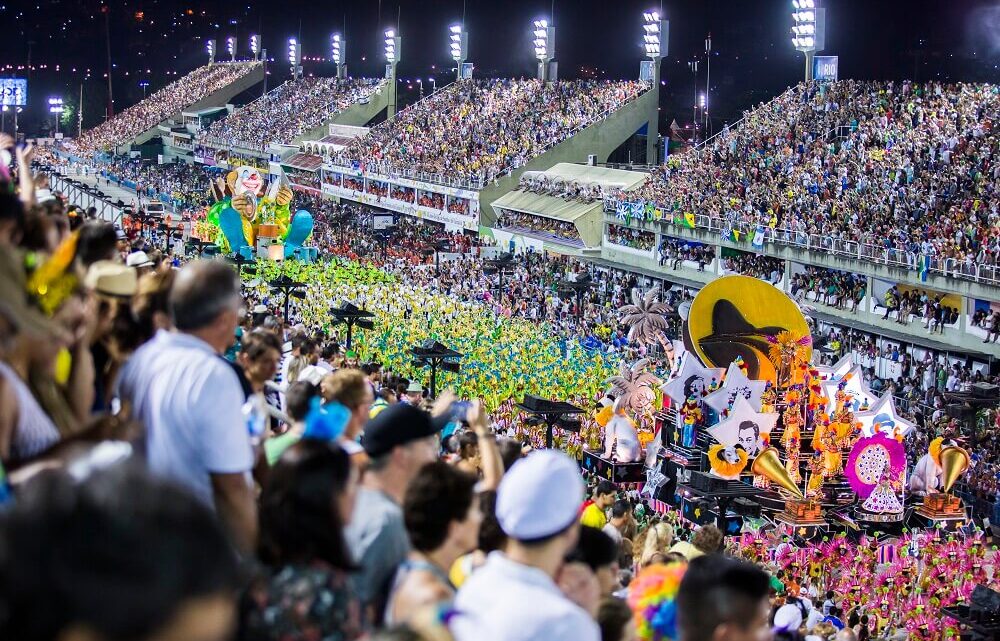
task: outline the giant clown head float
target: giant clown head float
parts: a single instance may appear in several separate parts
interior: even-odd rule
[[[283,243],[285,248],[285,257],[289,257],[311,236],[313,220],[309,211],[299,210],[292,214],[290,208],[293,193],[286,177],[282,174],[268,186],[260,170],[246,165],[228,173],[225,181],[218,179],[211,189],[217,201],[208,211],[207,221],[220,229],[215,242],[227,253],[251,253],[256,245],[258,236],[266,234]]]

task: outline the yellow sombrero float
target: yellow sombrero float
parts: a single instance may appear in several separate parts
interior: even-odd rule
[[[783,331],[798,337],[810,337],[808,324],[797,305],[784,293],[770,284],[752,277],[733,275],[720,278],[708,284],[698,293],[691,305],[685,327],[684,338],[687,349],[694,352],[705,365],[711,367],[726,367],[738,357],[742,358],[748,369],[747,375],[749,379],[776,381],[777,373],[768,355],[772,339]],[[805,358],[811,356],[811,346],[806,346]]]

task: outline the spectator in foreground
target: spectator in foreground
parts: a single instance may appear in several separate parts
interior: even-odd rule
[[[356,369],[340,369],[326,376],[321,383],[321,392],[325,402],[336,401],[345,406],[350,412],[350,418],[339,440],[340,444],[352,457],[355,462],[362,466],[367,460],[363,447],[357,442],[367,421],[368,421],[374,396],[367,379],[361,371]]]
[[[344,536],[345,523],[350,522],[358,489],[359,472],[340,445],[306,438],[290,447],[272,469],[261,497],[259,557],[271,571],[270,577],[250,589],[243,641],[307,641],[320,638],[326,641],[358,639],[362,632],[360,603],[349,587],[349,574],[354,568]]]
[[[62,641],[96,639],[103,641],[159,641],[165,639],[224,641],[231,636],[235,618],[235,592],[241,580],[229,542],[212,513],[176,485],[152,478],[148,473],[128,466],[99,471],[82,482],[60,472],[46,472],[23,488],[16,504],[0,518],[0,600],[6,606],[0,617],[0,638],[22,641]]]
[[[556,582],[561,580],[565,555],[576,546],[578,535],[578,510],[584,487],[576,462],[560,452],[545,450],[533,454],[515,464],[501,482],[498,492],[496,513],[499,523],[509,538],[504,553],[492,552],[483,567],[472,574],[459,592],[455,604],[459,614],[453,621],[453,631],[458,641],[526,641],[543,638],[552,641],[598,641],[601,632],[587,610],[596,610],[598,596],[595,584],[591,603],[586,610],[569,598]]]
[[[356,510],[347,531],[347,538],[354,560],[360,567],[354,578],[354,588],[363,605],[365,618],[372,626],[382,621],[390,582],[399,564],[405,560],[410,548],[401,507],[407,488],[422,466],[437,459],[440,427],[429,414],[411,405],[400,403],[383,411],[367,425],[362,441],[369,463],[358,497]]]
[[[176,332],[159,331],[153,339],[138,349],[124,367],[120,378],[119,396],[146,428],[145,442],[148,465],[154,473],[175,480],[190,489],[204,504],[214,507],[239,548],[246,552],[254,550],[257,527],[256,508],[249,475],[255,460],[242,410],[245,399],[236,372],[220,357],[233,341],[242,305],[238,280],[232,268],[221,261],[195,261],[182,268],[173,283],[168,304]]]
[[[771,637],[769,625],[769,577],[765,572],[751,564],[713,553],[691,561],[682,579],[676,600],[677,630],[682,641],[768,641]]]
[[[618,583],[619,559],[620,546],[608,535],[601,530],[581,525],[577,547],[567,555],[567,562],[579,562],[587,566],[594,574],[600,588],[600,593],[602,597],[610,596],[621,587]]]
[[[482,517],[475,491],[476,477],[442,461],[436,461],[423,467],[407,488],[403,506],[405,523],[412,549],[407,558],[397,570],[386,609],[385,621],[387,625],[406,621],[422,607],[449,603],[454,597],[455,589],[449,578],[449,572],[454,562],[462,555],[476,548]]]

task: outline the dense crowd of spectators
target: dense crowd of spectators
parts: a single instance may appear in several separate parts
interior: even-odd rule
[[[575,225],[571,222],[565,221],[509,210],[500,210],[498,214],[497,227],[503,229],[516,229],[550,235],[560,238],[572,240],[579,240],[579,233]]]
[[[172,200],[181,202],[191,207],[203,206],[209,202],[209,181],[220,175],[218,171],[208,167],[180,162],[162,165],[139,159],[117,157],[100,167],[106,175],[106,179],[116,179],[120,182],[127,181],[136,185],[135,192],[145,195],[152,193],[157,196],[164,193]]]
[[[651,251],[656,245],[656,234],[652,232],[611,224],[607,226],[607,237],[609,242],[615,244],[645,251]]]
[[[930,333],[943,333],[944,325],[953,325],[957,323],[959,318],[959,309],[950,305],[942,294],[920,290],[908,289],[901,291],[895,284],[885,292],[881,300],[876,303],[885,310],[882,320],[888,320],[890,316],[894,316],[895,321],[906,326],[912,321],[923,322],[923,327]]]
[[[271,143],[288,144],[301,134],[328,121],[335,115],[355,103],[365,101],[382,86],[383,81],[374,79],[341,79],[333,78],[304,78],[287,81],[266,94],[213,123],[199,135],[198,142],[227,146],[237,146],[264,152]]]
[[[606,194],[611,193],[603,185],[592,183],[583,183],[573,180],[567,180],[559,177],[549,176],[539,172],[526,172],[520,176],[518,188],[527,192],[586,203],[590,203],[603,200]]]
[[[673,158],[653,172],[639,192],[641,198],[678,210],[704,214],[751,235],[760,225],[768,229],[769,241],[807,244],[818,249],[859,252],[863,258],[902,263],[917,268],[920,256],[931,256],[931,267],[955,274],[974,274],[976,267],[995,267],[1000,259],[1000,163],[996,163],[997,133],[994,126],[1000,116],[1000,98],[992,85],[843,80],[832,84],[803,83],[746,114],[741,122],[689,154]]]
[[[831,595],[818,607],[815,577],[773,573],[724,555],[723,533],[713,526],[697,526],[676,514],[652,515],[649,502],[605,480],[586,490],[577,462],[556,451],[527,453],[483,412],[476,398],[457,422],[451,396],[429,399],[419,382],[403,379],[341,347],[338,332],[283,319],[261,300],[242,290],[231,265],[212,261],[161,260],[140,237],[130,244],[108,223],[67,215],[58,201],[37,205],[29,175],[18,198],[0,191],[0,396],[0,461],[12,471],[0,499],[14,502],[0,517],[0,637],[41,641],[82,635],[110,639],[217,639],[303,641],[314,639],[573,640],[624,639],[669,617],[683,639],[763,639],[804,626],[830,637],[838,624],[870,639],[868,614],[839,612],[846,595]],[[529,253],[516,256],[504,289],[471,252],[475,239],[408,221],[395,226],[386,239],[359,224],[363,208],[332,206],[317,216],[317,244],[340,255],[362,257],[396,276],[400,291],[447,293],[457,301],[542,321],[566,336],[580,336],[598,324],[614,326],[614,310],[649,284],[635,275],[595,270],[572,258]],[[934,369],[932,422],[945,416],[943,394],[985,377],[926,358],[922,365],[897,353],[904,368],[897,390],[906,395]],[[45,259],[72,233],[77,233],[75,253],[58,272],[26,273],[23,250]],[[676,601],[654,610],[641,593],[649,576],[677,570]],[[559,282],[586,273],[596,279],[580,310],[556,294]],[[445,242],[464,257],[432,269],[425,249]],[[971,477],[977,491],[990,492],[996,458],[987,458]],[[60,375],[56,363],[65,349],[72,365]],[[664,296],[674,306],[686,295],[672,290]],[[438,437],[446,422],[456,431],[454,437]],[[870,624],[887,639],[893,626]],[[990,457],[994,446],[987,443],[975,456]],[[22,175],[30,162],[18,151]],[[868,349],[860,335],[851,347]]]
[[[779,287],[781,287],[784,271],[784,261],[780,259],[758,254],[754,254],[742,252],[733,252],[732,254],[723,257],[722,266],[725,271],[759,278]]]
[[[119,113],[103,123],[83,133],[81,137],[71,143],[74,150],[85,154],[117,146],[150,129],[194,103],[229,85],[258,68],[263,63],[255,62],[222,62],[198,68]]]
[[[594,123],[647,89],[648,85],[640,82],[564,81],[545,83],[536,80],[478,79],[459,81],[398,113],[393,119],[375,127],[365,136],[355,139],[335,159],[344,165],[356,164],[389,172],[419,172],[453,181],[485,184],[508,170],[519,167],[580,128]]]
[[[862,275],[818,267],[806,266],[805,271],[792,276],[790,290],[793,299],[799,302],[807,300],[854,312],[858,312],[858,306],[867,294],[867,278]]]
[[[698,271],[705,271],[705,267],[715,259],[715,250],[714,246],[663,236],[658,248],[659,256],[659,265],[664,266],[669,264],[671,269],[675,270],[681,267],[683,261],[690,261],[698,263]]]

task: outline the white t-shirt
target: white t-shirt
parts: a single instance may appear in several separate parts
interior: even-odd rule
[[[133,415],[146,426],[145,446],[148,465],[152,472],[182,484],[207,505],[214,506],[211,474],[245,473],[249,484],[253,460],[249,431],[242,413],[244,398],[236,371],[206,343],[191,335],[160,330],[153,339],[138,349],[125,365],[119,379],[119,398],[131,402]]]
[[[542,570],[511,561],[502,552],[492,552],[485,565],[471,576],[458,592],[454,604],[458,614],[450,621],[456,641],[533,641],[541,639],[548,641],[600,641],[599,627],[585,611],[565,597],[550,577]]]

